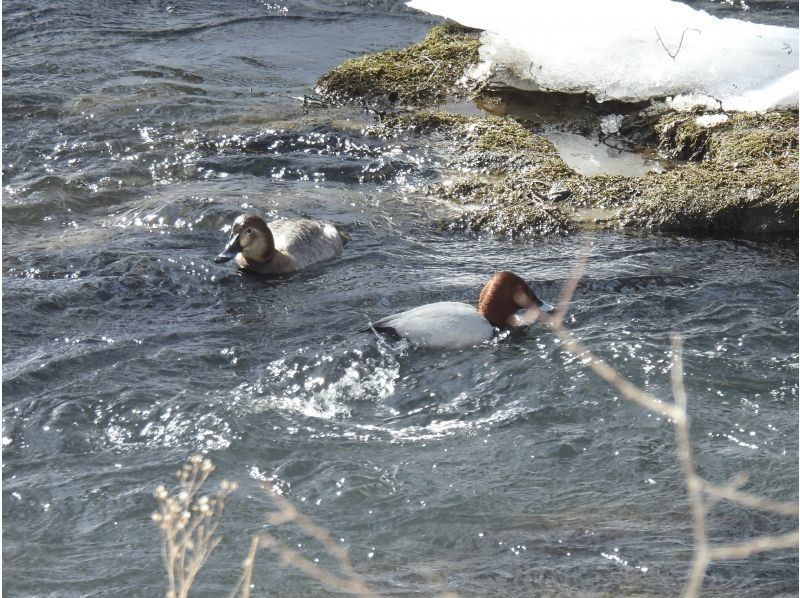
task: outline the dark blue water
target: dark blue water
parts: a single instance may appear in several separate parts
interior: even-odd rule
[[[691,554],[690,518],[670,425],[617,397],[540,327],[461,352],[426,352],[388,344],[360,332],[370,320],[435,299],[474,302],[481,286],[496,269],[514,270],[533,282],[539,296],[554,302],[586,235],[520,241],[440,232],[434,223],[453,209],[420,193],[420,185],[436,179],[449,146],[410,139],[381,140],[363,133],[371,118],[355,109],[305,110],[294,98],[310,92],[317,77],[350,56],[417,41],[433,22],[396,2],[166,3],[10,1],[3,13],[3,590],[7,596],[152,596],[166,591],[151,493],[192,453],[206,453],[223,476],[241,485],[226,507],[223,541],[196,582],[197,595],[226,595],[271,502],[259,485],[270,478],[305,512],[346,544],[356,568],[375,590],[389,594],[432,594],[446,587],[464,595],[675,595],[683,585]],[[780,500],[798,499],[798,254],[796,242],[723,240],[647,234],[602,233],[593,238],[589,263],[567,322],[578,337],[637,384],[669,401],[669,332],[683,334],[693,439],[699,470],[720,484],[741,471],[751,475],[746,490]],[[353,238],[340,258],[292,277],[267,280],[245,276],[212,261],[224,241],[223,227],[247,206],[273,218],[307,216],[335,221]],[[796,552],[780,551],[711,566],[704,588],[707,595],[795,595],[798,589]],[[790,530],[796,521],[721,504],[709,516],[712,539],[721,543]],[[261,553],[254,578],[257,595],[320,594],[322,586]],[[796,8],[753,2],[747,18],[787,24]],[[329,562],[319,547],[293,528],[275,532],[309,558]]]

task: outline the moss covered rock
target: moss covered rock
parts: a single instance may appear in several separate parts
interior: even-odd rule
[[[400,50],[389,50],[348,60],[322,77],[317,84],[318,91],[328,100],[334,102],[371,101],[379,98],[408,104],[431,104],[466,93],[466,89],[458,83],[467,68],[477,62],[479,45],[478,32],[453,24],[435,26],[421,42]]]
[[[798,164],[797,113],[779,113],[763,114],[690,114],[672,113],[662,117],[655,127],[659,136],[659,148],[670,157],[688,160],[661,174],[649,174],[639,179],[635,192],[635,200],[625,212],[624,217],[628,223],[673,230],[713,230],[719,232],[740,232],[748,234],[775,232],[796,232],[798,224]]]
[[[797,179],[789,173],[776,169],[751,170],[743,169],[723,169],[709,163],[682,166],[661,174],[648,174],[641,178],[634,191],[634,200],[623,210],[622,217],[627,226],[656,228],[664,230],[699,230],[730,233],[754,234],[776,232],[796,232],[798,224]]]

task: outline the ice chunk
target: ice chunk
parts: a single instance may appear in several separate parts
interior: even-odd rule
[[[731,19],[720,19],[671,0],[523,0],[413,0],[407,5],[482,30],[481,62],[471,74],[477,78],[524,89],[591,93],[600,101],[612,99],[634,101],[668,97],[675,107],[689,107],[698,103],[730,110],[764,110],[777,107],[793,107],[798,105],[798,29],[763,25]]]
[[[623,121],[623,115],[619,114],[610,114],[600,119],[600,124],[601,132],[607,135],[616,133],[619,131]]]
[[[695,118],[696,124],[704,128],[713,128],[728,121],[730,117],[726,114],[704,114]]]

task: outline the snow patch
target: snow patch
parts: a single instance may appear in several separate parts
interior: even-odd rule
[[[800,77],[797,69],[798,29],[755,24],[733,19],[720,19],[670,0],[605,0],[599,3],[582,0],[494,0],[490,3],[477,0],[411,0],[408,6],[457,21],[464,25],[482,30],[481,61],[469,75],[477,79],[524,89],[593,94],[599,101],[613,100],[638,101],[668,97],[670,106],[679,109],[698,105],[729,110],[760,110],[797,106]]]
[[[695,121],[697,125],[706,128],[712,128],[724,123],[729,120],[729,116],[725,114],[708,114],[696,117]]]

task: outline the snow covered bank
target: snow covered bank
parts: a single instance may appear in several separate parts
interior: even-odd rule
[[[550,0],[411,0],[407,5],[484,31],[480,51],[481,63],[470,72],[472,77],[522,89],[590,93],[601,101],[612,99],[632,101],[669,97],[672,108],[683,109],[698,105],[735,110],[757,111],[797,107],[800,73],[797,69],[800,46],[797,29],[754,24],[732,19],[720,19],[670,0],[561,0],[557,2]]]

